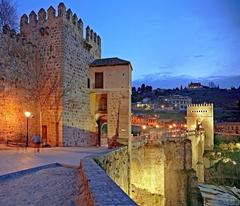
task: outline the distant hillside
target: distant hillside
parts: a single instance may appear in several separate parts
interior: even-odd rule
[[[194,82],[200,82],[204,85],[209,85],[210,82],[214,82],[215,84],[220,86],[222,88],[231,88],[232,86],[239,87],[240,85],[240,75],[228,76],[212,76],[201,78],[195,78],[190,76],[184,75],[178,76],[174,76],[166,74],[161,74],[156,73],[158,74],[152,74],[142,77],[142,79],[134,80],[133,82],[133,86],[138,87],[142,85],[142,83],[144,83],[148,85],[150,85],[154,88],[159,88],[157,87],[164,88],[169,88],[180,87],[181,85],[184,87],[188,85],[191,81]]]
[[[133,87],[132,96],[132,101],[135,102],[140,101],[146,97],[150,98],[153,102],[157,100],[159,96],[176,95],[191,96],[193,103],[213,103],[215,108],[215,114],[216,120],[223,121],[240,121],[240,88],[236,89],[235,88],[229,89],[210,88],[206,89],[186,89],[181,88],[177,89],[154,89],[150,86],[145,86],[145,85],[138,88]]]

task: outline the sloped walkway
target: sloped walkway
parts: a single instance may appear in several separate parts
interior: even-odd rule
[[[0,197],[0,205],[9,206],[17,205],[20,206],[26,206],[24,205],[32,206],[67,205],[65,206],[83,205],[78,200],[79,196],[81,193],[81,183],[79,174],[79,170],[75,168],[70,168],[58,166],[57,167],[42,169],[38,171],[21,176],[17,178],[10,178],[6,180],[1,182]]]
[[[40,166],[52,163],[59,163],[64,165],[79,166],[80,160],[86,157],[93,156],[106,153],[110,151],[107,147],[102,147],[98,148],[94,147],[62,147],[46,148],[42,148],[39,153],[34,153],[33,148],[27,148],[27,149],[11,147],[7,147],[4,145],[0,145],[0,175],[2,175],[22,170]]]

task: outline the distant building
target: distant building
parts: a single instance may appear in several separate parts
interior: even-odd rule
[[[191,82],[188,86],[189,89],[199,89],[203,88],[203,86],[200,82],[196,83]]]
[[[234,135],[240,135],[240,122],[223,122],[221,123],[217,123],[215,127],[216,134],[217,133],[227,134]]]
[[[173,96],[164,97],[164,104],[161,105],[162,108],[165,108],[166,106],[166,110],[169,110],[171,104],[172,106],[175,110],[186,111],[187,109],[187,105],[191,104],[192,102],[192,98],[187,96],[175,95],[171,95]]]
[[[168,103],[162,102],[154,104],[154,111],[173,111],[174,109],[174,105]]]
[[[150,103],[146,104],[148,103],[136,102],[138,103],[132,103],[132,109],[137,110],[152,110],[154,108],[154,104],[148,104]]]

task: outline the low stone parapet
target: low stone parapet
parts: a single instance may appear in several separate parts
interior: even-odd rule
[[[87,158],[80,161],[80,175],[83,187],[82,189],[82,193],[80,199],[80,201],[85,203],[86,205],[91,206],[93,205],[102,206],[118,205],[125,206],[135,206],[137,205],[119,186],[106,174],[102,168],[95,163],[93,159]]]

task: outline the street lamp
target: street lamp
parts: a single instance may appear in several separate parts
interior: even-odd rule
[[[28,124],[29,118],[31,116],[31,112],[26,111],[25,114],[25,116],[27,120],[27,136],[26,143],[26,147],[28,147],[28,138],[29,140],[28,135],[28,126],[29,122]]]

